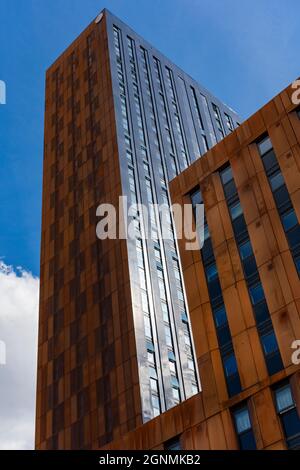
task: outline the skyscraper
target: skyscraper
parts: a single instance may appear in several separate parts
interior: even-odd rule
[[[47,71],[46,92],[41,275],[36,444],[38,448],[96,448],[113,440],[198,392],[200,386],[179,257],[172,218],[167,219],[168,239],[161,239],[161,217],[155,210],[148,214],[153,236],[147,239],[143,236],[147,222],[139,210],[131,213],[130,220],[135,225],[135,235],[132,239],[99,240],[96,236],[96,209],[102,203],[119,204],[119,196],[128,196],[128,203],[170,204],[168,182],[237,126],[237,115],[105,9]]]

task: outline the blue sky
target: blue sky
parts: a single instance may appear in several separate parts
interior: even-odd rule
[[[20,265],[38,275],[39,269],[41,195],[42,177],[44,86],[45,70],[66,47],[105,6],[226,103],[238,111],[243,118],[248,116],[299,75],[299,23],[300,5],[298,0],[250,0],[214,0],[109,0],[105,1],[91,0],[1,0],[0,9],[0,79],[7,83],[7,106],[0,106],[0,219],[1,223],[0,242],[0,255],[6,264]]]

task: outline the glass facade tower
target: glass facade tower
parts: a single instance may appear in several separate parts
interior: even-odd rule
[[[146,206],[153,203],[170,205],[168,182],[204,153],[238,125],[238,116],[129,28],[112,15],[107,15],[109,49],[117,127],[117,134],[124,192],[132,203],[140,202]],[[167,241],[161,238],[161,222],[159,214],[152,213],[147,223],[151,224],[151,239],[143,240],[141,236],[145,222],[140,214],[133,214],[136,225],[136,241],[128,240],[130,259],[130,271],[139,298],[136,315],[144,318],[144,338],[137,343],[142,346],[138,355],[141,361],[141,384],[149,393],[142,394],[144,421],[198,392],[200,386],[191,333],[188,313],[172,217],[169,217],[169,235]]]

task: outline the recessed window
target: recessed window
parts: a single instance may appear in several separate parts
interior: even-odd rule
[[[229,130],[232,131],[234,130],[233,122],[231,116],[226,113],[224,113],[225,117],[226,124]]]
[[[164,448],[166,450],[182,450],[181,444],[180,441],[180,437],[177,437],[170,440],[165,443]]]
[[[231,167],[229,167],[222,171],[221,175],[222,183],[225,185],[233,179],[233,177]]]
[[[147,357],[149,365],[150,364],[155,365],[155,359],[154,354],[153,352],[148,350],[147,353]]]
[[[176,388],[179,388],[179,383],[177,377],[173,376],[172,375],[171,380],[172,386]]]
[[[227,358],[224,359],[224,365],[226,376],[229,377],[236,374],[238,371],[236,359],[234,354],[230,354]]]
[[[190,196],[192,203],[193,208],[195,208],[197,204],[202,204],[203,202],[201,193],[199,189],[198,189],[194,191]]]
[[[144,317],[145,333],[146,337],[150,338],[151,340],[152,336],[152,332],[150,319],[146,314]]]
[[[265,138],[258,143],[258,146],[261,157],[262,156],[273,148],[272,145],[272,143],[269,137],[270,136],[266,136]]]
[[[239,246],[240,255],[242,259],[243,260],[249,257],[249,256],[253,255],[253,253],[251,245],[250,240],[247,241]]]
[[[165,330],[166,342],[167,346],[172,347],[173,347],[171,332],[171,330],[169,326],[167,325],[165,325]]]
[[[240,202],[238,202],[236,203],[230,207],[230,211],[232,220],[234,220],[238,218],[239,216],[243,214],[243,211]]]
[[[214,311],[214,315],[216,326],[217,328],[222,326],[225,324],[227,324],[227,318],[226,311],[224,305],[223,306],[219,308]]]
[[[254,434],[252,428],[250,417],[247,405],[233,412],[234,422],[235,420],[235,426],[241,450],[256,450],[256,444]]]
[[[269,313],[267,305],[265,299],[261,302],[260,302],[254,306],[255,316],[257,324],[259,324],[269,319]]]
[[[184,335],[185,344],[187,348],[190,348],[191,346],[191,342],[189,333],[186,331]]]
[[[296,407],[292,394],[291,388],[289,382],[287,384],[277,387],[274,392],[277,411],[280,418],[283,429],[286,439],[287,447],[291,449],[300,449],[300,419]]]
[[[232,345],[232,342],[230,330],[228,324],[228,322],[221,327],[217,328],[217,334],[220,346],[222,347],[230,345]]]
[[[212,107],[213,109],[216,122],[220,137],[221,138],[225,137],[224,136],[224,131],[222,122],[219,108],[218,107],[218,106],[213,103],[212,102]]]
[[[252,287],[250,287],[249,291],[252,304],[255,305],[261,301],[264,300],[264,292],[261,283],[258,284]]]
[[[195,370],[194,362],[192,358],[188,358],[188,366],[189,370],[195,371],[193,370]]]
[[[284,229],[286,232],[298,224],[297,216],[296,215],[294,209],[292,209],[292,210],[286,213],[282,216],[282,221]]]
[[[273,353],[277,351],[278,349],[277,341],[275,335],[273,331],[261,337],[261,339],[263,346],[265,354],[268,355]]]
[[[162,301],[161,304],[162,311],[163,315],[163,319],[165,322],[169,322],[169,313],[168,306],[166,302]]]
[[[272,190],[273,191],[274,191],[280,187],[284,184],[284,180],[281,172],[278,172],[269,177],[271,178],[269,179]]]
[[[178,387],[172,387],[173,396],[174,400],[176,403],[180,402],[180,392]]]
[[[202,140],[205,153],[206,152],[207,152],[209,148],[208,145],[207,139],[205,135],[202,135]]]
[[[172,375],[173,373],[175,376],[177,372],[176,371],[176,365],[175,361],[171,360],[169,362],[170,371]]]
[[[215,264],[212,265],[206,269],[206,273],[208,282],[209,282],[217,278],[218,276],[217,268]]]
[[[158,395],[157,395],[154,393],[151,394],[151,399],[153,411],[154,417],[158,416],[160,413],[160,401]]]
[[[158,393],[158,384],[156,379],[152,378],[150,378],[150,384],[151,390],[157,393]]]

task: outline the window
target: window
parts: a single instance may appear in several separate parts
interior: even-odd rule
[[[292,202],[289,194],[278,162],[270,139],[268,136],[257,143],[258,148],[269,182],[273,195],[282,223],[295,265],[297,271],[300,276],[299,264],[300,252],[300,226],[293,208]]]
[[[158,393],[158,384],[156,379],[152,378],[150,378],[150,387],[152,391]]]
[[[191,343],[190,336],[188,331],[185,331],[184,335],[185,345],[189,350],[191,347]]]
[[[277,351],[278,349],[278,347],[275,335],[273,331],[261,337],[261,339],[263,346],[265,354],[268,355],[273,353]]]
[[[212,106],[216,122],[219,133],[220,138],[222,139],[224,136],[225,135],[224,132],[223,126],[221,118],[220,111],[218,107],[218,106],[213,103],[212,102]]]
[[[259,149],[260,155],[264,155],[265,154],[273,148],[272,145],[271,141],[269,137],[270,136],[266,136],[258,143],[258,147]]]
[[[217,269],[215,264],[213,264],[213,265],[207,268],[206,273],[207,279],[209,283],[218,277],[218,274]]]
[[[164,448],[166,450],[182,450],[181,444],[180,441],[180,437],[176,437],[170,440],[165,443]]]
[[[260,324],[268,320],[269,320],[269,313],[267,305],[265,299],[263,299],[263,301],[259,303],[254,306],[255,316],[257,324]]]
[[[270,176],[270,179],[269,179],[272,190],[273,191],[274,191],[280,187],[284,184],[284,180],[281,172],[277,172]]]
[[[254,434],[252,428],[250,417],[247,405],[246,405],[233,412],[234,421],[236,430],[238,437],[240,448],[242,450],[256,450],[256,444]]]
[[[173,376],[172,375],[171,380],[172,386],[175,388],[179,388],[179,383],[177,377]]]
[[[144,316],[145,332],[146,337],[150,338],[150,339],[152,338],[152,334],[150,318],[146,315]]]
[[[194,108],[198,124],[201,130],[203,130],[204,129],[203,122],[199,107],[196,95],[195,89],[192,87],[191,87],[193,103]]]
[[[216,326],[217,328],[227,324],[227,317],[224,305],[223,306],[215,310],[214,313],[215,320]]]
[[[173,360],[169,360],[170,372],[175,375],[176,373],[176,364]]]
[[[226,348],[229,344],[232,350],[232,342],[231,335],[228,323],[226,323],[219,327],[217,329],[217,334],[219,343],[221,348]]]
[[[192,358],[190,357],[188,357],[188,366],[189,370],[190,370],[194,371],[195,369],[194,362]]]
[[[273,329],[270,330],[270,320],[268,323],[266,320],[264,329],[268,329],[271,331],[261,335],[261,341],[266,360],[266,363],[269,374],[272,375],[276,373],[281,370],[282,370],[283,366],[282,360],[280,354],[276,337]]]
[[[202,135],[202,141],[205,153],[206,152],[207,152],[209,148],[208,145],[207,139],[205,135]]]
[[[149,306],[147,293],[145,291],[141,291],[142,307],[143,311],[147,313],[149,313]]]
[[[226,113],[224,113],[225,117],[226,124],[230,132],[231,130],[231,133],[234,129],[233,122],[231,116]]]
[[[230,166],[228,166],[223,172],[222,170],[221,177],[223,185],[225,185],[230,182],[233,178],[232,171]]]
[[[253,253],[250,241],[249,240],[239,246],[239,249],[242,260],[246,259],[247,258],[252,255],[253,255]]]
[[[188,322],[188,318],[185,310],[182,310],[181,313],[181,319],[184,324],[187,324]]]
[[[147,353],[147,358],[148,362],[151,366],[155,367],[155,359],[154,352],[148,350]]]
[[[300,419],[296,407],[292,394],[291,388],[289,382],[276,388],[274,392],[277,412],[280,418],[282,426],[286,439],[287,447],[291,449],[300,449]]]
[[[172,389],[174,402],[177,403],[181,402],[180,401],[180,392],[178,387],[177,386],[173,386]]]
[[[243,213],[240,202],[237,202],[237,203],[231,206],[230,209],[231,217],[233,221],[239,217]]]
[[[157,395],[154,393],[151,394],[151,399],[153,410],[154,417],[158,416],[160,413],[160,401],[158,395]]]
[[[166,342],[167,346],[172,348],[173,347],[171,331],[170,327],[167,325],[165,325],[165,330]]]
[[[236,359],[233,353],[231,355],[226,358],[225,358],[224,362],[225,372],[227,377],[233,376],[234,375],[238,372]]]
[[[202,204],[203,202],[202,196],[200,191],[201,190],[197,189],[192,193],[191,192],[190,196],[194,213],[195,215],[196,211],[196,206]]]
[[[211,116],[206,97],[201,93],[200,92],[200,97],[201,103],[203,107],[206,120],[212,145],[215,145],[217,142],[215,133],[212,122]]]
[[[258,284],[250,288],[249,291],[252,304],[255,305],[261,301],[264,300],[264,292],[261,283]]]
[[[161,303],[161,307],[163,315],[163,320],[167,322],[169,322],[169,313],[168,306],[166,302],[162,301]]]
[[[292,210],[286,213],[282,216],[282,222],[284,229],[286,232],[297,225],[298,223],[298,222],[294,209],[292,209]]]

